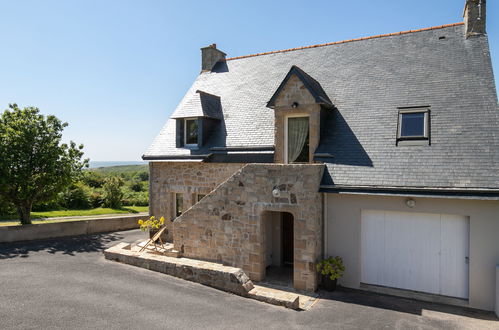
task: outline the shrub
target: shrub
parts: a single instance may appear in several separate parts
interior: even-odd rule
[[[58,210],[62,209],[61,202],[61,200],[62,192],[57,198],[49,202],[37,203],[33,205],[33,211],[42,212],[47,211]]]
[[[323,260],[316,265],[317,271],[323,275],[328,275],[331,280],[334,280],[340,278],[343,274],[345,270],[345,268],[343,264],[342,258],[338,256],[334,257],[330,257],[326,259]]]
[[[103,185],[105,180],[102,176],[95,173],[96,172],[86,171],[85,174],[83,178],[83,182],[88,186],[94,188],[102,188]]]
[[[139,193],[133,192],[129,192],[127,193],[126,193],[123,199],[123,205],[126,206],[148,206],[149,204],[148,192],[140,192]]]
[[[121,208],[123,204],[122,203],[123,193],[122,188],[124,184],[124,180],[119,176],[111,176],[113,177],[106,178],[103,187],[104,192],[103,197],[104,201],[104,205],[111,208]]]
[[[13,205],[10,203],[0,198],[0,215],[14,214],[15,213],[15,209]]]
[[[135,176],[141,180],[139,181],[148,181],[149,179],[149,173],[147,172],[138,172]]]
[[[94,192],[91,193],[90,197],[90,201],[92,205],[93,208],[97,208],[102,206],[104,203],[104,199],[102,193],[94,191]]]
[[[134,182],[130,185],[130,189],[136,192],[140,192],[143,191],[144,188],[142,183],[140,182]]]
[[[82,183],[80,182],[73,185],[68,189],[61,194],[60,199],[60,203],[64,208],[71,209],[87,209],[91,208],[92,204],[90,198],[90,192],[88,188]]]

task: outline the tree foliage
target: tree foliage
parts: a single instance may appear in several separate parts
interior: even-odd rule
[[[0,194],[7,201],[13,204],[16,208],[22,224],[31,224],[31,210],[34,203],[39,202],[49,201],[55,198],[57,194],[79,179],[83,167],[88,166],[88,159],[82,160],[83,154],[83,145],[77,146],[72,140],[69,145],[61,142],[63,129],[69,124],[61,122],[55,115],[44,116],[39,113],[39,109],[35,107],[28,107],[21,109],[15,104],[10,104],[8,109],[0,116]]]
[[[122,201],[124,194],[122,188],[124,185],[124,180],[119,176],[113,176],[105,179],[105,182],[103,186],[104,193],[103,196],[104,201],[104,205],[111,208],[122,208]]]

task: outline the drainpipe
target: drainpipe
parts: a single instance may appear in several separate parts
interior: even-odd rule
[[[324,244],[323,251],[323,258],[326,258],[327,256],[327,249],[328,237],[327,232],[328,228],[327,213],[327,193],[323,193],[323,235],[324,239],[323,240]]]
[[[495,306],[495,312],[498,317],[499,317],[499,264],[497,265],[496,266],[496,289]]]

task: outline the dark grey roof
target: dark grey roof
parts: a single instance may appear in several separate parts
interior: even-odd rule
[[[298,66],[318,81],[336,108],[327,120],[327,134],[321,140],[317,153],[323,154],[327,167],[323,183],[329,185],[354,186],[499,188],[499,112],[491,64],[487,36],[479,36],[465,39],[462,25],[449,27],[266,55],[250,57],[219,62],[212,71],[200,74],[186,95],[181,105],[198,89],[220,96],[223,116],[220,127],[211,137],[209,142],[199,150],[175,148],[175,122],[170,119],[144,156],[209,154],[212,147],[267,146],[274,144],[274,113],[266,105],[293,65]],[[396,146],[397,115],[398,107],[429,105],[431,110],[431,146]]]
[[[296,75],[300,79],[304,85],[309,91],[314,98],[317,103],[326,105],[332,108],[332,103],[320,84],[313,78],[305,72],[295,65],[293,65],[286,76],[281,83],[267,104],[267,107],[273,108],[276,99],[286,84],[289,79],[292,75]]]
[[[215,95],[210,94],[199,90],[195,91],[197,92],[191,94],[184,98],[175,111],[172,115],[171,118],[207,117],[217,119],[222,119],[223,116],[222,113],[220,97]]]

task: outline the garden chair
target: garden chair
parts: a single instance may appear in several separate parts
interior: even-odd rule
[[[153,237],[149,239],[147,243],[138,251],[141,252],[147,248],[150,244],[153,244],[153,248],[158,252],[160,252],[156,243],[158,241],[159,241],[161,249],[162,247],[164,251],[165,250],[164,243],[161,238],[161,236],[167,228],[166,227],[161,228],[157,233],[153,235]]]

